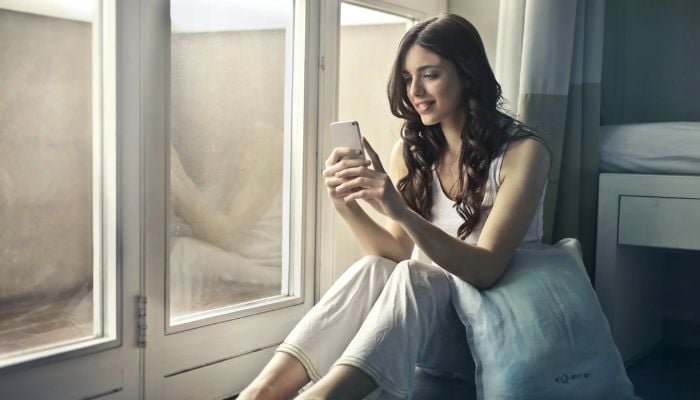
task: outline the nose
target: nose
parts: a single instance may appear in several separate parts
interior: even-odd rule
[[[421,82],[420,83],[420,79],[412,79],[410,85],[408,89],[408,93],[410,97],[419,97],[423,95],[424,93],[424,89]]]

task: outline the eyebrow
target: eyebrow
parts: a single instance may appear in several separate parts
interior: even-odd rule
[[[440,68],[440,66],[438,65],[422,65],[424,66],[420,66],[417,70],[417,72],[419,72],[428,68]],[[405,74],[409,72],[405,70],[402,70],[402,74]]]

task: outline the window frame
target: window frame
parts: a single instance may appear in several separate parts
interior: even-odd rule
[[[305,156],[300,158],[306,145],[304,140],[306,85],[305,72],[307,68],[304,55],[308,49],[305,42],[308,38],[305,27],[308,0],[288,0],[293,2],[292,13],[291,32],[285,36],[285,63],[284,115],[283,177],[282,194],[283,198],[282,277],[281,294],[191,314],[191,318],[183,317],[179,318],[184,322],[173,324],[170,315],[170,306],[165,307],[166,335],[195,329],[289,307],[293,307],[304,303],[305,277],[305,268],[303,255],[304,231],[303,215],[308,212],[305,208],[304,183],[309,177],[305,172]],[[166,302],[170,305],[169,271],[169,257],[166,253]],[[169,237],[167,227],[170,213],[168,201],[168,210],[165,222],[166,248],[168,248]],[[167,192],[169,193],[169,182],[165,182]],[[169,128],[166,142],[170,142]],[[169,151],[166,157],[169,166]],[[168,90],[168,106],[170,95]]]
[[[91,92],[92,138],[92,186],[93,306],[93,333],[96,337],[71,340],[64,344],[51,345],[6,359],[0,360],[0,371],[11,371],[17,368],[30,368],[70,358],[83,356],[119,346],[120,342],[121,322],[119,315],[121,300],[119,265],[117,255],[118,214],[116,120],[116,0],[93,0],[94,6],[91,40],[91,58],[93,75]]]

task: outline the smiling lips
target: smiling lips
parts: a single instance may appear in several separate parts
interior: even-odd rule
[[[433,105],[434,101],[422,101],[420,102],[414,103],[414,107],[418,113],[423,113],[427,112],[432,105]]]

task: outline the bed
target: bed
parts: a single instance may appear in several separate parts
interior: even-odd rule
[[[676,249],[700,251],[700,122],[667,122],[658,123],[601,126],[601,148],[595,286],[602,308],[608,319],[615,340],[624,360],[628,364],[649,353],[661,339],[663,314],[661,304],[662,285],[665,261],[664,252],[658,249]],[[696,252],[698,260],[700,266],[700,252]]]

